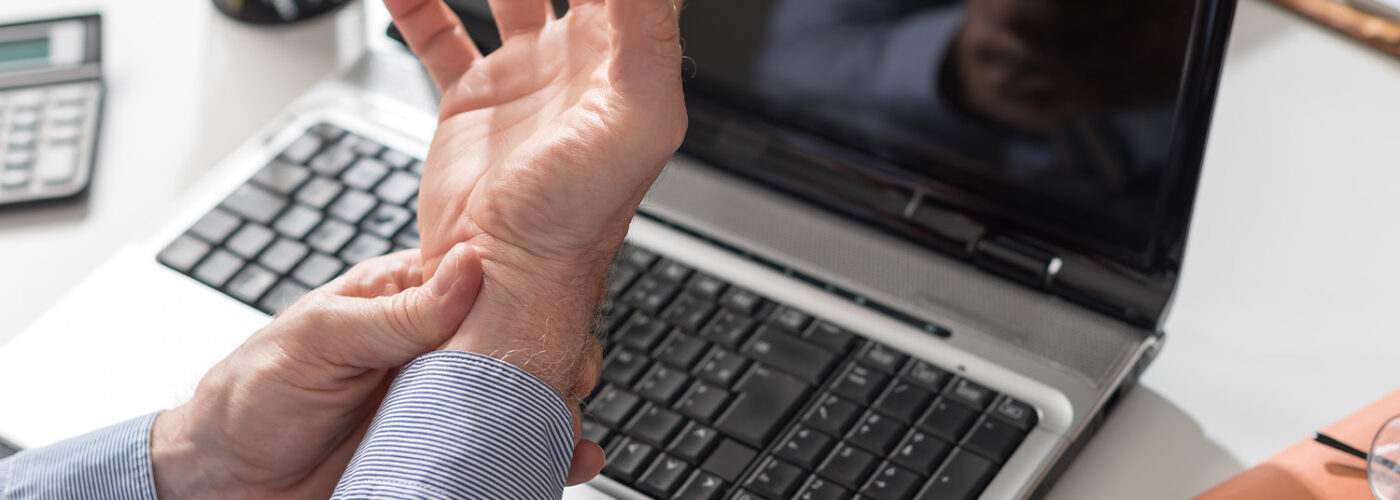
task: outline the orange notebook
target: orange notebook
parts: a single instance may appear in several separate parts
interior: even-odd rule
[[[1197,500],[1243,500],[1258,499],[1281,500],[1368,500],[1372,498],[1366,477],[1365,461],[1317,443],[1311,440],[1312,429],[1300,429],[1299,434],[1308,437],[1263,463],[1236,476],[1198,497]],[[1390,417],[1400,414],[1400,391],[1397,391],[1322,431],[1361,450],[1368,449],[1375,434]]]

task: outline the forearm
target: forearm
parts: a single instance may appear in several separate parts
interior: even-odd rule
[[[400,495],[452,498],[560,498],[575,443],[570,409],[555,391],[535,377],[511,365],[486,356],[466,352],[444,351],[425,355],[404,368],[387,395],[369,431],[337,488],[334,498],[366,498]]]
[[[156,500],[156,495],[149,449],[151,429],[157,414],[151,414],[46,447],[27,450],[0,461],[0,500],[18,500],[79,497],[83,498],[123,500]]]

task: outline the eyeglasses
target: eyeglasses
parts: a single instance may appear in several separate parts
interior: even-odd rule
[[[1320,432],[1314,433],[1314,440],[1324,445],[1357,457],[1367,462],[1366,471],[1369,485],[1373,495],[1378,500],[1400,500],[1400,464],[1396,464],[1400,459],[1400,414],[1388,420],[1380,429],[1372,440],[1369,454]]]

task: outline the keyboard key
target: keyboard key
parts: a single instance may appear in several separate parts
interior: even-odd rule
[[[920,430],[916,429],[909,433],[890,456],[890,460],[903,466],[921,475],[930,475],[952,448],[952,444]]]
[[[744,369],[748,366],[749,360],[733,352],[716,346],[700,363],[696,369],[696,376],[720,387],[727,388],[742,374]]]
[[[783,426],[791,414],[806,398],[807,384],[786,374],[759,366],[753,369],[735,388],[738,395],[734,403],[716,423],[716,428],[722,432],[756,447],[766,446],[772,434]]]
[[[667,451],[672,454],[694,464],[698,464],[707,457],[710,450],[718,441],[719,434],[714,430],[697,423],[689,422],[677,436]]]
[[[701,333],[703,337],[731,348],[736,348],[746,339],[755,323],[753,319],[743,313],[725,309],[720,311],[711,322]]]
[[[268,313],[273,314],[281,312],[294,303],[310,291],[307,288],[287,279],[283,279],[266,295],[263,297],[259,304],[261,310]]]
[[[985,418],[975,426],[971,433],[962,444],[963,448],[969,451],[975,452],[1000,463],[1004,462],[1015,450],[1024,438],[1025,432],[994,418]]]
[[[957,449],[946,463],[917,496],[916,500],[972,500],[976,498],[995,475],[997,468],[995,464],[980,456]]]
[[[655,263],[658,258],[656,254],[642,248],[628,244],[618,253],[618,262],[625,262],[634,267],[641,269],[648,269]]]
[[[798,310],[785,306],[777,311],[769,320],[769,324],[779,327],[794,335],[799,334],[805,329],[811,320],[810,316]]]
[[[581,418],[581,428],[580,439],[591,441],[601,446],[605,446],[612,434],[611,430],[597,421],[593,416],[585,416]]]
[[[411,156],[399,151],[391,149],[385,149],[379,157],[387,164],[397,169],[407,169],[414,160]]]
[[[315,176],[298,190],[295,199],[300,202],[317,209],[325,209],[344,189],[343,185],[333,180],[319,176]]]
[[[730,392],[704,383],[695,383],[686,394],[682,396],[679,411],[684,414],[705,423],[712,422],[729,398]]]
[[[861,494],[874,500],[906,500],[920,485],[922,478],[914,473],[886,461],[870,479],[861,490]]]
[[[935,394],[940,393],[952,376],[949,372],[935,367],[923,361],[916,361],[909,364],[901,375],[905,379],[921,386],[925,389]]]
[[[419,177],[403,171],[394,171],[380,184],[374,190],[375,195],[388,202],[396,205],[403,206],[418,193],[420,184]]]
[[[824,477],[853,490],[861,486],[871,471],[879,461],[878,457],[842,442],[836,448],[818,468],[817,472]]]
[[[671,500],[717,500],[723,495],[724,482],[719,478],[703,471],[696,471]]]
[[[350,165],[356,158],[355,153],[350,149],[336,145],[327,148],[307,162],[308,166],[318,173],[330,177],[336,177]]]
[[[1022,430],[1030,430],[1035,424],[1038,418],[1035,412],[1030,406],[1026,404],[1006,396],[1003,396],[993,407],[992,414],[1006,422]]]
[[[953,382],[951,386],[944,392],[946,396],[972,407],[979,412],[987,408],[988,404],[997,396],[997,393],[989,389],[964,378],[959,378]]]
[[[898,372],[908,357],[903,354],[877,343],[870,342],[862,350],[859,357],[864,363],[888,373],[894,373]]]
[[[633,419],[624,427],[624,432],[630,436],[647,442],[659,447],[666,446],[674,432],[679,428],[683,421],[683,417],[673,412],[655,406],[651,403],[646,403]]]
[[[702,465],[703,469],[729,482],[736,481],[757,455],[755,450],[730,439],[723,439]]]
[[[812,475],[794,497],[797,500],[847,500],[850,496],[850,492],[838,485],[828,481],[818,476]]]
[[[858,339],[855,335],[827,322],[818,321],[813,326],[803,337],[839,354],[847,353]]]
[[[615,477],[620,477],[627,481],[634,481],[643,468],[650,463],[651,457],[655,452],[654,448],[647,444],[627,437],[616,446],[608,456],[606,460],[605,472]]]
[[[659,316],[665,307],[675,295],[678,289],[678,285],[650,276],[644,276],[624,295],[624,301],[652,315]]]
[[[265,293],[277,282],[278,278],[276,274],[257,264],[250,264],[229,281],[225,288],[229,294],[247,303],[256,304],[259,298]]]
[[[875,407],[893,418],[906,424],[911,424],[924,412],[928,404],[933,398],[932,394],[908,382],[901,380],[896,380],[875,403]]]
[[[383,163],[373,158],[359,158],[341,176],[342,181],[348,186],[369,192],[382,179],[389,173],[389,167]]]
[[[277,231],[294,239],[303,239],[321,220],[321,213],[300,204],[294,204],[279,217],[273,226]]]
[[[695,333],[699,331],[715,310],[714,304],[696,296],[688,294],[683,294],[666,309],[661,318],[687,332]]]
[[[862,364],[849,364],[841,373],[833,389],[836,393],[854,400],[864,405],[870,405],[884,388],[888,380],[888,376]]]
[[[225,244],[226,248],[246,259],[252,259],[276,238],[276,234],[269,228],[255,223],[250,223],[245,225],[231,236]]]
[[[235,231],[242,222],[239,218],[220,209],[216,208],[206,214],[191,227],[190,231],[207,241],[217,244],[221,243],[231,234]]]
[[[712,276],[698,273],[691,278],[686,287],[690,293],[702,299],[711,302],[717,302],[727,285],[726,283]]]
[[[360,234],[355,238],[339,253],[340,257],[351,265],[357,264],[364,261],[387,254],[392,248],[392,244],[387,240],[371,234]]]
[[[158,260],[162,263],[184,273],[188,273],[212,248],[209,244],[188,235],[181,235],[158,254]]]
[[[290,202],[287,198],[251,184],[242,184],[230,196],[223,201],[222,207],[234,213],[267,225],[271,224],[275,218]]]
[[[605,285],[610,299],[615,299],[623,294],[634,281],[642,275],[642,271],[636,268],[629,266],[613,266],[607,273],[605,277]]]
[[[336,276],[343,270],[344,266],[338,259],[318,253],[313,253],[300,263],[292,273],[292,277],[311,288],[316,288],[328,282]]]
[[[780,459],[770,457],[753,473],[745,483],[745,488],[770,498],[786,498],[798,485],[805,475],[801,469]]]
[[[316,136],[320,138],[324,141],[331,142],[337,141],[345,135],[345,131],[337,126],[327,123],[320,123],[309,128],[308,133]]]
[[[824,349],[768,326],[762,328],[745,347],[742,352],[757,361],[794,375],[810,384],[816,385],[824,381],[827,374],[838,360],[836,355]]]
[[[721,300],[721,303],[731,310],[750,317],[755,317],[759,309],[763,302],[762,298],[752,292],[736,287],[732,287],[725,294]]]
[[[291,195],[306,181],[312,176],[312,172],[306,167],[278,160],[274,160],[255,175],[252,180],[272,190],[285,195]]]
[[[817,405],[812,408],[804,418],[804,423],[830,434],[838,436],[842,436],[860,414],[860,407],[856,404],[830,393],[826,393]]]
[[[287,275],[310,251],[305,244],[279,237],[259,258],[259,262],[278,274]]]
[[[603,312],[601,321],[595,334],[600,340],[604,340],[609,339],[616,335],[624,321],[630,320],[632,315],[632,308],[625,304],[616,303],[609,300],[604,303],[605,310]]]
[[[640,402],[640,398],[615,386],[608,385],[586,406],[586,413],[602,424],[612,428],[620,428]]]
[[[360,155],[371,157],[377,157],[386,148],[376,142],[365,138],[359,138],[361,139],[354,144],[353,150]]]
[[[791,431],[788,435],[777,447],[775,454],[796,464],[805,469],[814,469],[829,450],[836,440],[832,437],[805,426],[800,426]]]
[[[327,219],[308,236],[305,241],[312,247],[324,253],[331,254],[338,253],[341,248],[355,236],[356,232],[354,227],[338,220]]]
[[[657,278],[677,284],[683,283],[690,275],[694,271],[690,268],[677,262],[666,260],[656,266],[651,274]]]
[[[618,330],[614,340],[620,344],[642,352],[648,352],[667,332],[671,328],[666,323],[642,312],[638,312],[630,317]]]
[[[661,456],[653,462],[650,468],[641,478],[639,484],[642,490],[665,498],[680,485],[690,471],[690,467],[683,461],[673,457]]]
[[[386,240],[392,238],[405,226],[413,220],[413,213],[400,206],[385,204],[381,204],[360,224],[364,229]]]
[[[683,372],[660,364],[654,364],[651,369],[638,385],[638,393],[645,398],[667,405],[682,391],[689,380],[688,376]]]
[[[197,279],[216,288],[221,287],[243,266],[244,260],[222,249],[216,249],[194,269],[193,276]]]
[[[655,354],[658,360],[671,366],[687,370],[703,355],[709,346],[707,342],[696,337],[690,336],[678,331],[673,331],[661,345]]]
[[[846,437],[846,441],[881,456],[885,455],[889,452],[904,433],[906,428],[897,422],[874,411],[868,411],[851,430]]]
[[[424,174],[426,166],[424,162],[420,160],[415,160],[408,167],[410,171],[420,176]]]
[[[927,431],[936,436],[952,442],[958,442],[972,425],[977,417],[977,412],[961,404],[944,399],[940,399],[934,403],[917,424],[918,427]]]
[[[310,134],[302,136],[290,144],[281,154],[281,158],[288,162],[296,164],[306,164],[323,147],[323,142],[321,138]]]
[[[395,239],[396,243],[407,248],[421,248],[419,229],[416,221],[410,221],[400,232]]]
[[[356,190],[347,190],[329,207],[329,213],[353,224],[358,223],[371,211],[377,206],[377,199],[365,192]]]
[[[624,348],[615,350],[605,361],[601,376],[603,380],[608,381],[623,387],[630,387],[645,370],[648,362],[645,356]]]

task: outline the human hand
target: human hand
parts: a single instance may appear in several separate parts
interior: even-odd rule
[[[591,332],[597,305],[603,299],[603,273],[622,240],[638,204],[684,136],[686,120],[680,74],[681,58],[677,5],[671,0],[573,0],[566,16],[556,19],[547,0],[490,0],[505,46],[483,58],[442,0],[386,0],[388,8],[411,48],[418,54],[443,93],[438,130],[430,148],[419,201],[423,257],[429,265],[457,242],[470,242],[481,254],[485,279],[476,308],[444,348],[482,353],[508,361],[542,379],[572,403],[589,393],[596,382],[600,349]],[[594,455],[601,467],[601,450],[593,444],[575,452]]]
[[[1118,0],[968,0],[965,21],[955,43],[952,56],[956,99],[969,111],[1006,124],[1033,131],[1049,131],[1090,116],[1118,110],[1168,103],[1177,90],[1194,6],[1190,0],[1140,0],[1126,3]]]
[[[449,251],[426,284],[418,251],[406,251],[366,261],[292,305],[210,371],[201,381],[191,402],[159,415],[151,433],[151,454],[160,498],[217,497],[275,498],[327,498],[336,485],[366,431],[398,367],[437,347],[454,333],[472,307],[481,285],[481,263],[475,251],[463,243]]]

